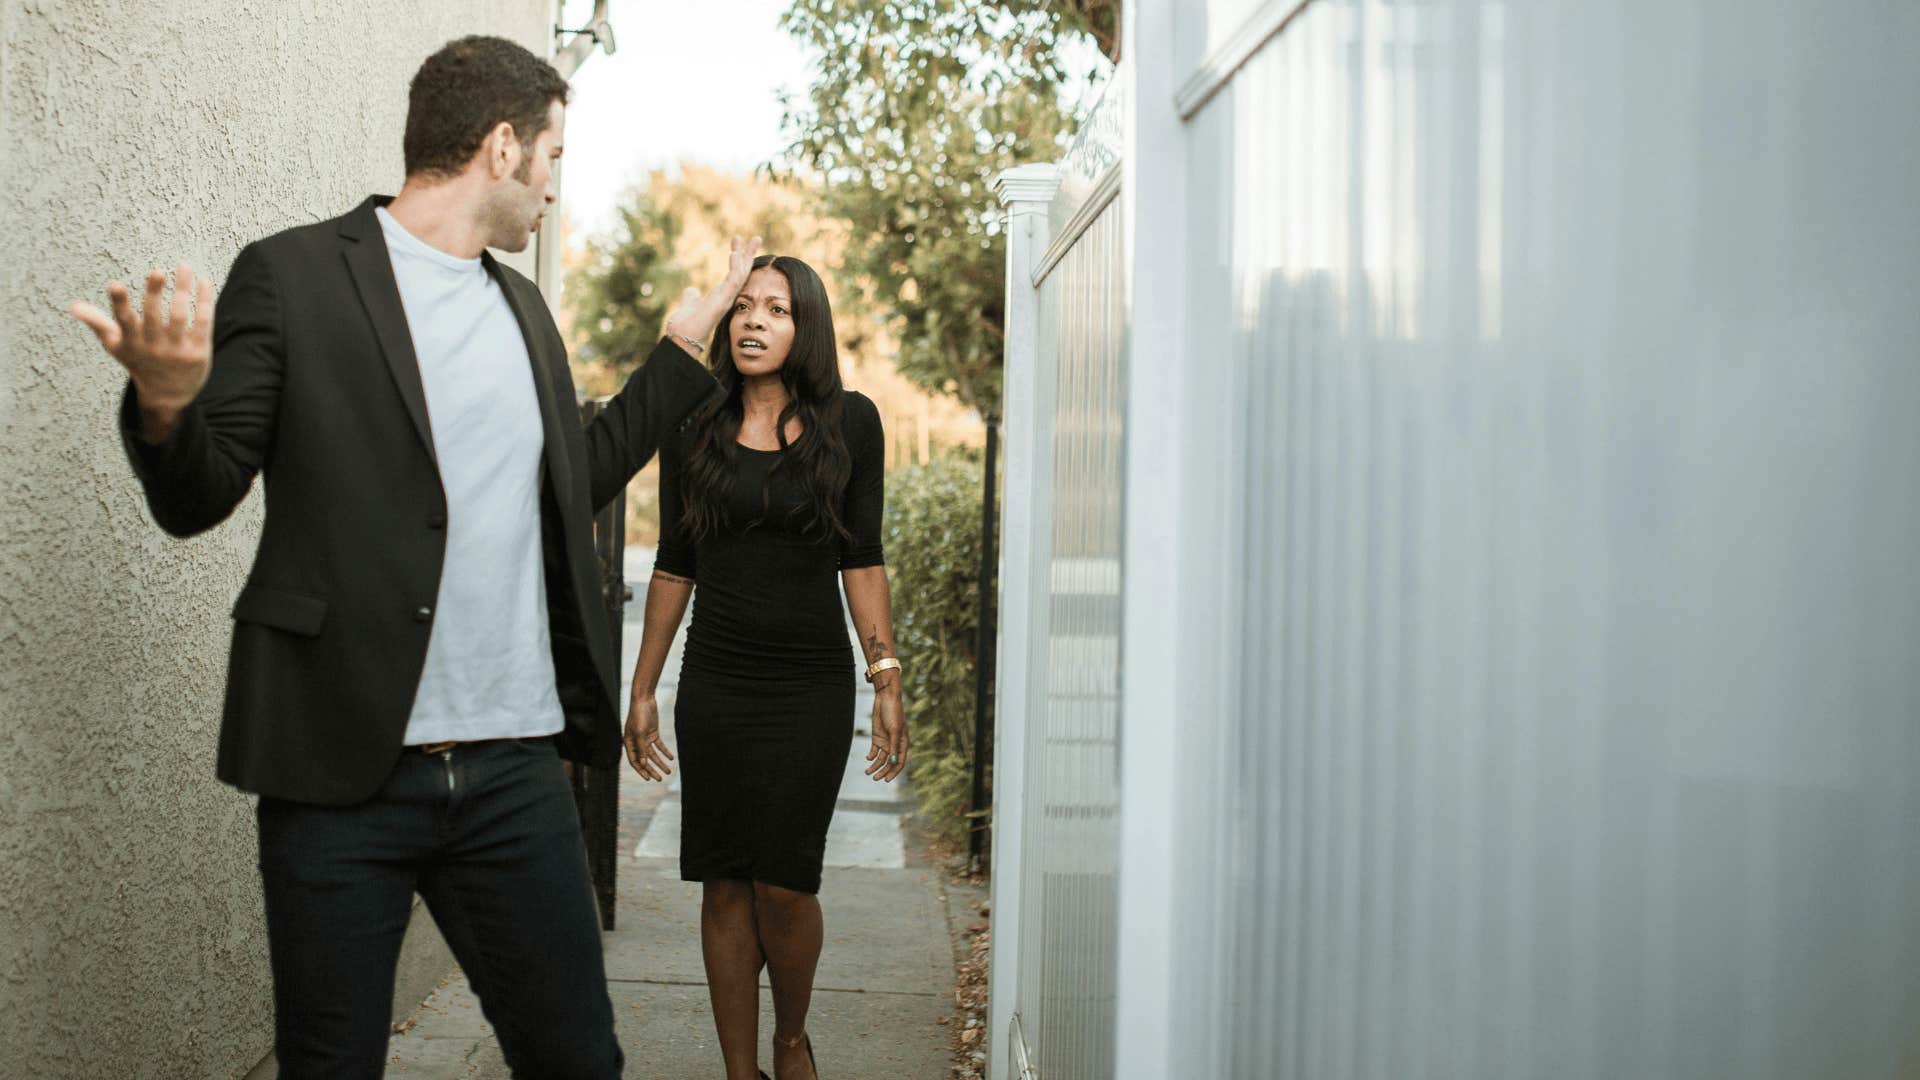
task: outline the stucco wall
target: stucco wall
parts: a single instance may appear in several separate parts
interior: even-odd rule
[[[182,259],[222,277],[242,243],[283,227],[341,213],[371,191],[398,188],[406,80],[431,49],[465,32],[499,32],[545,54],[552,19],[548,0],[235,5],[208,0],[150,4],[8,0],[0,19],[0,369],[0,1077],[223,1076],[245,1073],[270,1046],[269,982],[256,872],[251,801],[211,777],[231,604],[248,568],[260,518],[257,493],[224,527],[188,543],[168,539],[150,522],[111,425],[122,376],[85,331],[61,313],[71,299],[103,297],[103,283]]]

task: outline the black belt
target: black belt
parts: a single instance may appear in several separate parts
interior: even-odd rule
[[[418,744],[403,745],[403,751],[432,755],[438,755],[462,746],[479,746],[505,742],[540,741],[551,740],[553,735],[534,737],[530,736],[477,740],[457,740]]]

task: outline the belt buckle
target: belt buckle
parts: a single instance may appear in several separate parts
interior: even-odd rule
[[[424,754],[437,755],[449,751],[458,745],[458,741],[445,741],[436,743],[418,744],[413,748]]]

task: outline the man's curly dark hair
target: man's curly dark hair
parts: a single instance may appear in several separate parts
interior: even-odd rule
[[[471,36],[452,41],[426,59],[411,81],[404,139],[405,168],[407,176],[449,177],[460,173],[478,150],[487,133],[502,121],[509,123],[529,154],[535,139],[547,125],[550,104],[567,102],[569,86],[553,66],[517,43],[496,36]]]

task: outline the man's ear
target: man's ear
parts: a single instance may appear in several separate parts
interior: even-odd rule
[[[500,121],[489,133],[483,143],[489,175],[496,180],[512,174],[519,166],[519,156],[523,151],[516,132],[510,122]]]

